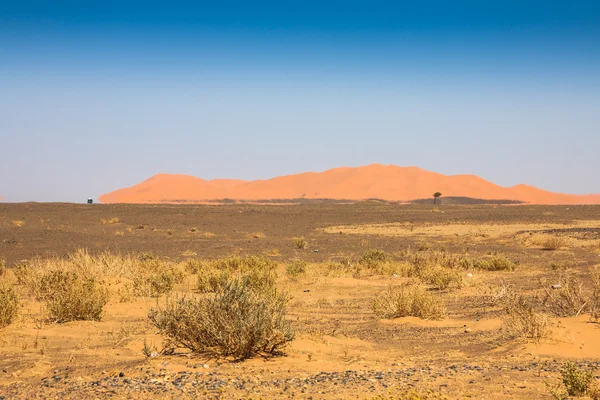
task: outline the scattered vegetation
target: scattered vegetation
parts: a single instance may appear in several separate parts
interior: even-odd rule
[[[238,360],[259,356],[271,356],[283,354],[284,348],[295,337],[291,326],[285,318],[286,305],[288,300],[285,294],[278,292],[274,287],[257,289],[247,277],[230,279],[216,291],[214,295],[197,298],[180,298],[173,302],[168,302],[164,308],[157,307],[151,310],[149,318],[167,339],[173,348],[186,348],[196,353],[219,357],[232,357]]]
[[[444,318],[445,312],[445,306],[440,298],[434,296],[419,285],[401,285],[397,286],[391,286],[380,296],[375,299],[372,306],[373,311],[378,318],[389,319],[410,316],[426,319],[431,319],[435,320]]]

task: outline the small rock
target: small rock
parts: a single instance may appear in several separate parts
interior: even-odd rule
[[[559,284],[555,284],[550,287],[555,290],[562,288],[561,287],[561,285]]]
[[[121,371],[119,374],[119,377],[123,378],[125,375],[125,373]]]

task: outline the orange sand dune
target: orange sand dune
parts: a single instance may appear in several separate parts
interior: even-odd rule
[[[445,196],[456,196],[492,200],[514,200],[535,204],[600,204],[600,195],[572,195],[549,192],[526,185],[519,185],[511,187],[501,187],[474,175],[460,175],[448,176],[423,170],[416,167],[404,167],[374,164],[367,166],[353,168],[345,167],[333,169],[318,173],[310,172],[273,178],[266,180],[249,181],[224,179],[208,180],[185,175],[169,174],[159,174],[133,187],[121,189],[101,196],[99,200],[103,203],[157,203],[198,202],[225,199],[248,200],[289,199],[306,198],[311,199],[320,198],[354,200],[374,198],[391,201],[407,201],[431,197],[434,192],[439,191]]]

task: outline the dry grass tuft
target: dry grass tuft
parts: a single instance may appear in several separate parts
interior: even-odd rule
[[[554,251],[568,246],[569,242],[566,238],[558,236],[547,236],[541,241],[541,245],[543,250]]]
[[[504,321],[504,325],[510,335],[521,338],[531,340],[538,342],[543,339],[550,338],[554,331],[554,325],[548,316],[539,312],[534,309],[534,305],[526,299],[524,295],[510,286],[504,286],[503,295],[500,300],[506,313],[506,317]]]
[[[441,299],[432,295],[419,285],[402,285],[400,286],[390,286],[385,293],[375,299],[372,306],[374,313],[378,318],[389,319],[410,316],[426,319],[438,320],[443,318],[445,314],[445,306]]]
[[[238,360],[259,356],[267,356],[282,355],[285,347],[294,337],[291,325],[285,319],[287,297],[274,288],[257,290],[247,278],[228,280],[214,295],[198,298],[183,298],[167,303],[165,307],[152,309],[148,317],[167,339],[173,348],[187,348],[196,353],[217,357],[232,357]]]
[[[13,219],[12,224],[17,227],[21,227],[24,226],[25,222],[21,220],[14,220]]]
[[[289,263],[286,267],[286,272],[288,276],[294,278],[298,277],[298,276],[306,273],[307,262],[297,259]]]
[[[361,255],[358,261],[358,263],[366,268],[371,269],[377,269],[381,265],[392,260],[392,258],[390,254],[382,250],[374,249],[370,249]]]
[[[226,258],[220,259],[207,263],[205,268],[202,272],[198,274],[197,283],[197,289],[201,292],[210,292],[217,291],[229,281],[235,278],[246,278],[249,286],[259,289],[262,288],[268,289],[274,287],[277,276],[276,271],[277,263],[264,256],[231,256]]]
[[[294,238],[293,240],[296,247],[296,248],[300,249],[304,249],[308,248],[308,242],[303,238],[305,237],[300,237],[298,238]]]
[[[5,327],[11,324],[15,319],[19,313],[20,305],[19,299],[16,292],[13,287],[8,286],[6,283],[0,282],[0,329]]]
[[[461,264],[463,268],[468,269],[474,269],[488,271],[514,271],[516,267],[516,263],[510,260],[506,257],[501,255],[493,255],[478,259],[466,258],[466,257],[461,260]]]

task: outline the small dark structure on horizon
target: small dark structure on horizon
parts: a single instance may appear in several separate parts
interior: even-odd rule
[[[87,204],[93,204],[93,199],[92,198],[88,198],[87,200]]]

